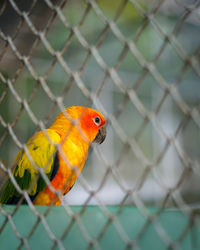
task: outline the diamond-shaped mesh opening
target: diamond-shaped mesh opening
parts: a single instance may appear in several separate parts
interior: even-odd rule
[[[2,249],[58,249],[199,249],[199,196],[200,156],[199,151],[200,105],[199,77],[200,73],[199,56],[200,40],[199,1],[173,1],[167,0],[145,1],[136,0],[106,1],[85,0],[69,1],[62,0],[26,1],[5,0],[0,3],[0,198],[0,240]],[[75,105],[95,108],[105,116],[107,134],[105,142],[99,146],[90,142],[87,161],[81,174],[77,173],[82,165],[78,163],[75,171],[71,162],[76,161],[86,145],[85,130],[66,117],[72,128],[65,131],[66,125],[51,129],[59,136],[65,135],[63,141],[55,142],[46,130],[66,108]],[[43,189],[34,193],[34,184],[43,186],[51,198],[48,206],[39,207],[36,201],[41,194],[39,205],[45,205],[46,194]],[[31,143],[26,144],[30,137],[42,130],[41,138],[45,140],[38,145],[33,136]],[[61,171],[71,172],[66,179],[61,178],[55,183]],[[77,139],[71,142],[73,129],[78,133]],[[72,188],[75,172],[79,177],[71,191],[67,193]],[[15,158],[20,149],[23,157]],[[77,146],[80,152],[71,156]],[[59,202],[63,202],[61,207],[55,207]],[[49,162],[52,173],[47,171]],[[14,202],[14,206],[7,205]],[[36,149],[39,153],[34,155]]]

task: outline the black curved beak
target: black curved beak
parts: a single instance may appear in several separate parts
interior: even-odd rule
[[[97,135],[93,142],[95,142],[99,144],[103,143],[104,139],[105,141],[106,135],[106,129],[103,125],[99,130]]]

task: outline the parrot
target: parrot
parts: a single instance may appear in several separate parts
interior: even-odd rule
[[[20,150],[15,159],[15,166],[13,172],[12,172],[16,182],[22,190],[26,190],[30,198],[34,205],[43,205],[48,206],[52,205],[59,206],[62,204],[63,197],[70,191],[83,168],[88,156],[88,151],[91,144],[93,142],[100,144],[105,140],[106,134],[106,122],[104,116],[99,112],[91,108],[82,106],[73,106],[67,108],[57,116],[55,120],[49,128],[47,129],[36,132],[28,141],[26,145],[29,153],[32,159],[26,154],[24,150]],[[22,195],[17,190],[11,179],[9,178],[6,183],[0,196],[0,204],[17,204],[21,198],[25,204],[26,203],[26,199],[22,199]],[[39,172],[39,168],[43,170],[51,185],[54,189],[50,187]],[[61,191],[60,192],[61,200],[54,190]]]

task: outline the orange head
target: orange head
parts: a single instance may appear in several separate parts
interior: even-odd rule
[[[52,128],[56,130],[61,136],[65,136],[69,130],[73,123],[76,128],[79,132],[80,134],[83,133],[82,137],[85,137],[88,142],[90,143],[94,141],[98,143],[102,143],[104,140],[106,136],[106,130],[104,126],[105,122],[105,119],[103,115],[99,112],[93,109],[87,107],[77,106],[73,106],[66,109],[66,113],[64,112],[60,113],[50,128]]]

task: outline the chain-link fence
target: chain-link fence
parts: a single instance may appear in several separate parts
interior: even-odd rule
[[[12,173],[15,156],[20,149],[26,150],[25,144],[36,131],[45,130],[58,114],[67,107],[77,105],[93,107],[105,115],[107,123],[107,138],[101,146],[92,145],[86,164],[73,189],[66,195],[62,207],[35,207],[28,197],[27,192],[21,189],[29,206],[23,206],[20,201],[14,206],[0,204],[0,249],[56,249],[186,249],[200,249],[199,233],[200,175],[200,89],[199,85],[200,67],[200,1],[196,0],[109,0],[69,0],[34,0],[30,1],[5,0],[0,2],[0,154],[0,193],[9,177],[17,185]]]

